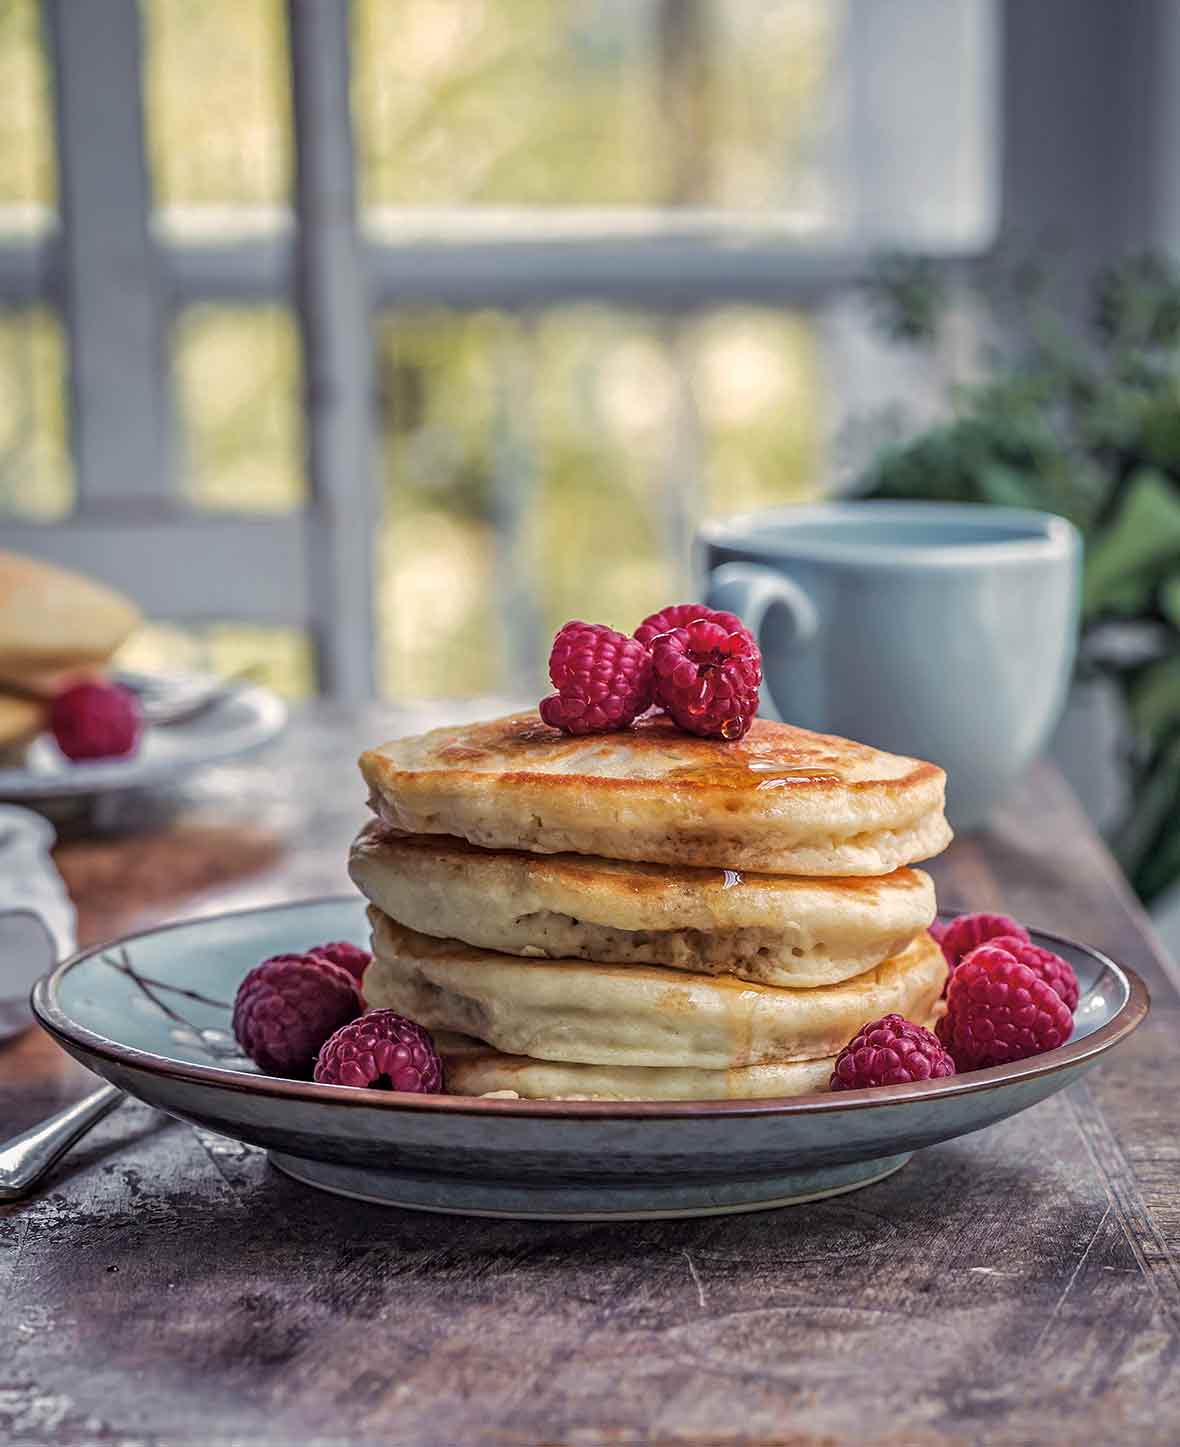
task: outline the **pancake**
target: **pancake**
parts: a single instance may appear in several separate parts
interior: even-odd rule
[[[446,1092],[470,1097],[507,1092],[524,1099],[582,1100],[711,1100],[787,1097],[827,1091],[836,1055],[813,1060],[720,1070],[589,1065],[545,1061],[499,1053],[477,1040],[443,1033],[436,1041],[444,1067]]]
[[[936,916],[933,884],[922,871],[904,869],[865,879],[800,878],[730,870],[662,866],[577,855],[485,850],[449,836],[397,835],[375,821],[362,830],[352,848],[348,870],[359,889],[388,916],[413,930],[515,955],[657,965],[698,973],[729,974],[767,985],[803,987],[833,983],[863,973],[906,946]]]
[[[445,1088],[448,1093],[469,1096],[500,1094],[526,1099],[627,1101],[648,1100],[727,1100],[790,1097],[827,1092],[837,1055],[812,1060],[715,1070],[588,1065],[546,1061],[502,1054],[478,1040],[444,1032],[435,1038],[445,1071]]]
[[[813,989],[783,989],[648,966],[617,967],[574,960],[525,960],[410,931],[370,906],[374,960],[364,975],[363,988],[368,1006],[393,1009],[431,1030],[452,1031],[482,1039],[502,1053],[572,1063],[717,1069],[819,1058],[837,1053],[863,1023],[892,1011],[922,1021],[930,1016],[946,978],[946,963],[938,946],[924,933],[902,952],[855,979]]]
[[[27,699],[0,694],[0,767],[19,767],[23,762],[24,753],[27,747],[45,726],[48,711],[43,704]]]
[[[405,833],[454,835],[484,848],[576,853],[647,862],[821,876],[880,875],[939,853],[951,838],[943,813],[945,773],[934,765],[759,718],[744,739],[734,742],[695,738],[677,729],[665,716],[651,714],[623,732],[575,738],[548,727],[530,711],[487,722],[452,726],[383,745],[360,756],[376,814],[390,827]]]
[[[104,664],[140,620],[140,613],[128,599],[109,587],[70,570],[13,553],[0,551],[0,680],[48,695],[58,688],[63,677]]]

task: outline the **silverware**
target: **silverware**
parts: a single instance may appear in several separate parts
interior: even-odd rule
[[[33,1189],[58,1161],[72,1146],[125,1100],[125,1094],[114,1086],[107,1084],[55,1115],[0,1145],[0,1201],[19,1199]]]
[[[209,710],[231,695],[249,679],[249,669],[221,678],[189,674],[155,674],[135,672],[119,672],[117,681],[136,695],[145,723],[159,727],[187,722]]]

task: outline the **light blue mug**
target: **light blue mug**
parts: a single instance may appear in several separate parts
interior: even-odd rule
[[[1046,743],[1064,705],[1075,655],[1080,591],[1081,540],[1071,523],[1052,514],[979,505],[859,501],[790,507],[707,523],[697,538],[709,606],[736,612],[757,635],[763,656],[762,714],[934,761],[948,774],[948,817],[959,830],[977,826]]]

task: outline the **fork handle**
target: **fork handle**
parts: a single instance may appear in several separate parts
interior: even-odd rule
[[[17,1199],[28,1193],[66,1152],[85,1134],[127,1098],[117,1087],[107,1084],[65,1109],[0,1146],[0,1201]]]

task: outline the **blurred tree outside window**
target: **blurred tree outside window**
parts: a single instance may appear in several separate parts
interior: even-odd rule
[[[46,522],[69,511],[73,498],[65,408],[64,344],[60,322],[47,306],[6,304],[0,297],[0,509]],[[37,0],[3,0],[0,11],[0,233],[25,237],[45,232],[53,223],[56,201],[49,71],[41,41]]]
[[[391,310],[374,317],[380,466],[386,500],[377,544],[379,673],[384,691],[402,698],[503,689],[515,656],[496,602],[509,577],[501,543],[505,430],[517,436],[524,501],[516,553],[535,580],[529,669],[539,672],[551,628],[576,611],[624,624],[689,585],[668,550],[683,552],[697,514],[800,497],[814,487],[819,465],[819,356],[809,319],[762,308],[720,309],[680,320],[602,306],[554,306],[526,318],[490,311]],[[810,0],[750,0],[738,24],[730,5],[640,0],[410,0],[397,5],[359,0],[353,22],[354,117],[361,202],[375,218],[393,209],[690,205],[777,209],[818,225],[823,195],[816,135],[838,6]],[[208,0],[195,15],[186,0],[144,0],[147,126],[155,189],[169,235],[215,233],[217,226],[272,223],[288,198],[292,159],[284,8],[278,0]],[[307,498],[301,469],[300,368],[293,318],[282,308],[221,304],[182,311],[173,338],[184,491],[202,509],[289,510]],[[521,358],[528,391],[508,396],[496,380],[506,345]],[[676,436],[685,427],[699,430],[698,446]]]
[[[944,225],[931,177],[941,165],[967,197],[970,224],[986,229],[979,106],[988,82],[968,72],[990,54],[991,0],[572,0],[354,0],[351,10],[354,139],[362,225],[372,245],[413,234],[476,245],[508,217],[516,235],[599,234],[634,214],[640,234],[700,216],[823,247],[873,229],[882,196],[934,232]],[[385,692],[401,698],[520,686],[540,673],[551,627],[576,612],[622,624],[689,588],[687,545],[699,516],[810,496],[830,471],[823,442],[848,387],[828,385],[832,331],[822,304],[722,304],[704,294],[685,312],[554,299],[515,311],[381,304],[372,317],[382,510],[377,539],[379,675]],[[141,0],[145,138],[160,246],[199,245],[212,260],[247,237],[288,239],[294,163],[286,5],[280,0]],[[299,331],[287,301],[234,279],[225,296],[176,297],[170,345],[178,497],[201,511],[289,514],[308,502]],[[7,307],[0,298],[0,509],[48,519],[71,509],[64,331],[49,306]],[[51,99],[37,0],[0,0],[0,233],[52,216],[55,166]],[[922,144],[921,196],[897,161],[931,129],[903,104],[911,61],[943,86],[948,125]],[[251,661],[287,692],[309,687],[308,639],[291,649],[254,629]],[[236,622],[188,635],[194,661],[218,664]],[[888,108],[892,127],[879,135],[872,105]],[[853,154],[848,128],[875,145]]]

